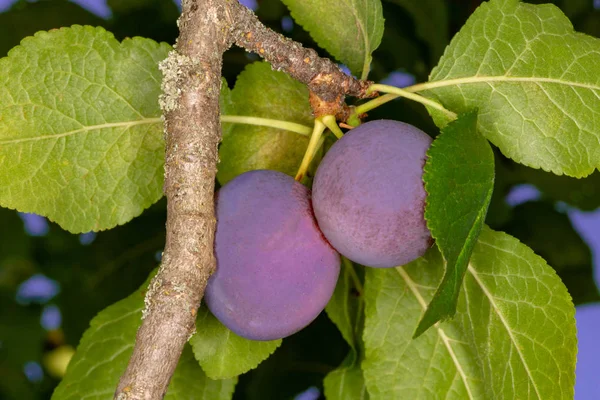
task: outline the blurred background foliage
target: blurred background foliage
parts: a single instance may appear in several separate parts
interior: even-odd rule
[[[79,235],[70,234],[43,218],[0,208],[0,399],[48,399],[64,370],[65,365],[92,317],[105,307],[133,292],[159,262],[164,241],[165,204],[162,200],[129,223],[109,231]],[[600,176],[598,172],[584,179],[561,177],[515,164],[496,151],[496,185],[487,223],[494,228],[514,235],[546,259],[564,281],[577,305],[580,346],[587,345],[600,329],[600,323],[579,320],[591,312],[600,321],[599,308],[592,303],[599,301],[597,264],[600,251]],[[38,31],[79,24],[103,26],[119,38],[142,36],[174,44],[177,33],[178,4],[170,0],[51,0],[29,1],[0,0],[0,57],[4,57],[21,39]],[[386,33],[374,56],[370,79],[399,86],[424,81],[450,39],[482,1],[476,0],[383,0]],[[320,399],[323,377],[340,363],[347,352],[347,346],[333,324],[323,313],[309,328],[287,339],[274,355],[256,369],[240,377],[234,399]],[[304,30],[293,22],[286,7],[278,0],[247,0],[242,2],[255,10],[261,20],[271,28],[316,49],[316,45]],[[398,99],[370,112],[369,119],[388,118],[410,122],[434,136],[437,131],[423,107],[414,102]],[[553,0],[571,19],[577,31],[600,36],[600,0]],[[591,382],[598,365],[587,364],[586,354],[596,354],[591,348],[580,349],[576,399],[600,398],[596,380]],[[225,55],[223,73],[231,88],[243,67],[259,58],[233,47]]]

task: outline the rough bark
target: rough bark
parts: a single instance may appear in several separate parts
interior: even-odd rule
[[[257,54],[269,62],[275,70],[286,72],[290,76],[307,85],[311,95],[311,104],[315,117],[319,117],[323,115],[337,115],[342,119],[349,114],[344,102],[346,95],[362,98],[376,96],[376,94],[367,95],[366,91],[372,82],[359,80],[346,74],[334,63],[329,59],[319,57],[315,50],[309,48],[305,48],[300,44],[264,26],[252,12],[234,0],[229,6],[230,10],[236,21],[233,32],[235,43],[239,46]]]
[[[343,100],[346,94],[364,98],[368,84],[346,75],[330,60],[318,57],[314,50],[308,49],[264,27],[252,12],[234,0],[184,0],[182,14],[179,20],[180,34],[175,48],[161,65],[164,77],[161,104],[164,115],[166,148],[164,189],[168,204],[166,244],[161,267],[148,290],[142,324],[137,334],[133,354],[116,390],[115,398],[119,400],[154,400],[163,398],[184,346],[193,333],[196,316],[209,277],[215,268],[213,249],[215,228],[214,203],[214,186],[218,156],[217,148],[221,135],[219,104],[222,58],[223,53],[233,42],[264,57],[275,69],[282,70],[310,87],[312,103],[344,108]]]
[[[167,198],[167,235],[161,268],[151,283],[147,296],[143,322],[137,334],[135,347],[127,368],[119,383],[115,396],[118,400],[163,398],[184,346],[194,330],[195,317],[208,279],[215,267],[213,248],[215,225],[213,195],[218,156],[217,149],[221,133],[219,118],[219,98],[221,79],[222,54],[230,46],[228,33],[231,22],[223,0],[189,0],[183,2],[182,14],[179,20],[180,34],[175,49],[161,65],[164,76],[161,104],[164,113],[166,149],[164,190]]]

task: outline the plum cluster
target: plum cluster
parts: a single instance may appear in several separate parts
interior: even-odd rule
[[[210,310],[224,325],[240,336],[255,340],[271,340],[286,337],[300,330],[313,321],[324,308],[333,294],[340,270],[340,253],[354,262],[373,267],[392,267],[407,263],[423,255],[432,242],[424,217],[425,193],[422,178],[427,149],[431,143],[430,137],[413,126],[398,121],[380,120],[366,123],[350,131],[331,147],[318,167],[313,184],[313,192],[283,173],[267,170],[255,170],[240,175],[221,188],[216,197],[217,225],[215,243],[217,269],[208,282],[205,299]]]

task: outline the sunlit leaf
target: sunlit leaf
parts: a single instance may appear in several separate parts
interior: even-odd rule
[[[509,235],[484,228],[476,245],[466,274],[455,317],[450,321],[439,323],[415,340],[411,338],[418,317],[431,298],[443,272],[443,260],[435,247],[424,257],[406,266],[382,270],[367,269],[365,341],[366,355],[363,368],[369,393],[376,399],[492,399],[499,398],[522,399],[573,399],[577,345],[573,303],[564,285],[551,267],[530,249]]]
[[[52,400],[88,399],[97,400],[112,399],[121,375],[125,370],[133,349],[137,330],[141,322],[145,291],[148,281],[140,289],[125,299],[110,306],[98,314],[90,323],[90,327],[84,335],[67,369],[67,373],[54,392]],[[172,379],[166,399],[213,400],[230,400],[236,380],[210,380],[202,371],[192,356],[190,349],[186,347]]]
[[[556,173],[579,177],[588,175],[600,165],[600,40],[574,32],[570,21],[553,5],[532,5],[513,0],[492,0],[481,5],[454,38],[424,87],[424,94],[435,98],[447,108],[459,113],[479,108],[479,130],[507,156],[522,164]]]
[[[227,328],[213,316],[204,305],[198,312],[197,325],[198,329],[196,333],[190,340],[196,358],[207,375],[213,379],[231,378],[244,373],[254,368],[271,355],[281,344],[281,339],[270,341],[253,341],[239,336]]]
[[[373,52],[379,45],[383,36],[384,22],[380,0],[344,0],[340,1],[320,0],[282,0],[290,10],[293,18],[309,32],[316,42],[338,60],[349,67],[353,74],[365,80],[369,72]]]
[[[164,150],[162,126],[158,104],[161,76],[157,65],[167,54],[169,46],[141,38],[127,39],[122,44],[102,28],[76,26],[49,32],[41,32],[25,40],[0,61],[0,205],[46,216],[69,231],[82,232],[107,229],[129,221],[162,196]]]
[[[325,395],[328,400],[365,400],[369,398],[365,384],[362,370],[360,365],[364,355],[364,346],[362,342],[362,334],[364,326],[364,291],[359,275],[364,268],[354,264],[347,259],[343,259],[340,276],[333,296],[326,308],[327,315],[336,325],[351,348],[348,354],[340,366],[325,377],[324,384]]]

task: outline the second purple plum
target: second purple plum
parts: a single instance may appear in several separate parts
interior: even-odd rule
[[[208,308],[229,329],[243,337],[255,340],[271,340],[285,337],[298,331],[313,321],[325,307],[334,292],[340,268],[340,256],[325,239],[316,224],[310,202],[310,191],[291,177],[279,172],[266,170],[256,170],[242,174],[220,189],[216,203],[217,224],[215,242],[217,269],[208,282],[205,298]]]
[[[353,261],[370,267],[392,267],[405,264],[423,255],[433,242],[424,218],[424,211],[426,194],[422,179],[427,150],[433,140],[429,136],[412,125],[392,120],[378,120],[366,123],[350,131],[331,147],[318,167],[313,184],[313,207],[320,229],[335,249]]]

